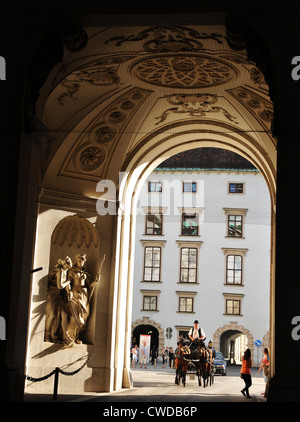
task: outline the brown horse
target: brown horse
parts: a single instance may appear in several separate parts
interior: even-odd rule
[[[196,366],[198,381],[199,386],[201,386],[201,377],[203,380],[203,385],[204,389],[208,384],[208,381],[210,377],[212,365],[212,353],[210,349],[200,344],[197,350],[197,356],[198,358],[195,364]]]
[[[181,343],[178,347],[175,352],[175,367],[176,371],[175,382],[176,385],[179,385],[181,380],[184,387],[186,386],[186,376],[188,369],[188,358],[190,354],[191,353],[189,348]]]

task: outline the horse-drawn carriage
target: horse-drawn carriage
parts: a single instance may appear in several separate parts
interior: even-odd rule
[[[184,340],[181,340],[175,352],[175,370],[176,368],[175,384],[179,385],[181,380],[184,387],[186,384],[186,374],[196,374],[198,378],[198,385],[201,386],[203,380],[203,388],[214,383],[214,376],[213,357],[212,350],[206,347],[203,341],[199,340],[195,340],[189,347]]]

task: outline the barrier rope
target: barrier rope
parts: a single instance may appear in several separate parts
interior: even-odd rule
[[[53,375],[58,372],[62,374],[67,376],[71,376],[77,374],[87,363],[90,358],[90,356],[89,354],[85,362],[77,369],[71,372],[68,372],[63,370],[59,368],[57,368],[52,371],[48,374],[44,376],[38,378],[32,377],[28,375],[24,375],[26,380],[33,382],[36,382],[43,381],[49,378]]]

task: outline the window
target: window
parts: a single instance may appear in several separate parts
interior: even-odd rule
[[[185,247],[181,249],[180,272],[180,282],[183,283],[196,283],[197,281],[197,260],[198,252],[197,248],[189,248]]]
[[[178,299],[178,312],[183,313],[194,313],[194,300],[197,293],[198,292],[191,292],[177,291]]]
[[[240,315],[240,300],[235,300],[227,299],[226,302],[226,314],[231,315]]]
[[[226,284],[242,284],[242,256],[238,255],[227,255],[227,261],[226,280]]]
[[[225,298],[225,315],[229,315],[242,316],[241,310],[243,294],[235,294],[223,293],[223,294]]]
[[[161,182],[151,181],[148,184],[148,192],[162,192],[162,184]]]
[[[228,236],[231,237],[242,237],[242,230],[243,216],[239,215],[228,215]]]
[[[183,213],[182,216],[182,225],[181,234],[185,236],[197,236],[198,234],[198,216],[196,213],[192,214],[187,214]]]
[[[160,277],[161,255],[161,247],[147,246],[145,249],[144,270],[144,281],[160,281]]]
[[[158,299],[160,292],[160,290],[141,290],[142,296],[142,311],[158,311]]]
[[[224,252],[226,261],[225,278],[225,285],[238,285],[242,286],[244,283],[243,277],[244,265],[244,259],[248,249],[234,248],[222,248]]]
[[[181,339],[186,339],[190,338],[188,336],[189,330],[179,330],[178,333],[178,338]]]
[[[191,326],[188,326],[176,325],[175,328],[177,332],[177,339],[188,339],[188,334],[190,330]]]
[[[197,186],[196,182],[183,182],[183,192],[197,192]]]
[[[145,231],[147,235],[162,235],[162,225],[163,217],[161,213],[159,214],[151,214],[149,212],[146,216],[146,227]]]
[[[229,183],[229,193],[243,193],[244,191],[244,184],[242,183]]]
[[[193,312],[193,308],[194,302],[193,304],[194,298],[183,297],[179,297],[179,312]]]
[[[245,217],[247,213],[248,209],[240,208],[223,208],[227,217],[227,231],[226,236],[232,238],[244,238],[244,225]]]
[[[143,296],[143,310],[147,310],[156,311],[157,309],[157,296],[145,296],[147,295]]]

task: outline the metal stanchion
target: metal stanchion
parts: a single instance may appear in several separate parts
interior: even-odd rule
[[[54,386],[53,396],[53,400],[56,400],[57,398],[58,385],[59,373],[59,369],[57,366],[55,369]]]

